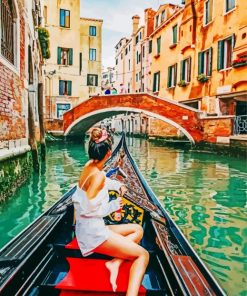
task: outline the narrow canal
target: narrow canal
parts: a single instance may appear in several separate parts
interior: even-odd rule
[[[247,295],[247,197],[246,193],[247,185],[247,170],[246,163],[242,160],[206,153],[186,152],[182,150],[163,147],[161,142],[149,142],[142,139],[129,138],[128,142],[130,151],[147,181],[157,196],[203,260],[218,280],[228,295]],[[29,181],[17,191],[15,195],[7,202],[0,206],[0,248],[16,235],[39,215],[47,209],[78,180],[79,173],[83,165],[87,160],[87,145],[55,143],[48,147],[46,164],[42,166],[42,171],[39,175],[33,175]]]

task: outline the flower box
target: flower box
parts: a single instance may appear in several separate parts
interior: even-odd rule
[[[236,68],[239,67],[246,66],[247,64],[247,57],[241,57],[243,58],[239,58],[235,60],[233,60],[232,65],[232,67]]]
[[[178,82],[178,86],[182,87],[186,87],[189,83],[184,80],[182,80]]]
[[[207,82],[209,79],[209,77],[204,74],[200,74],[197,78],[198,81],[202,83]]]
[[[44,28],[39,27],[38,30],[38,34],[40,46],[41,47],[42,57],[45,59],[49,59],[50,57],[50,46],[49,35],[50,37],[48,30]]]

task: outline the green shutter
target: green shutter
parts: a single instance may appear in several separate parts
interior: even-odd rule
[[[71,47],[69,50],[69,65],[73,65],[73,50]]]
[[[204,65],[204,52],[199,52],[198,55],[198,75],[202,74],[203,73]]]
[[[171,72],[172,68],[170,65],[168,68],[168,77],[167,86],[168,88],[171,87]]]
[[[191,65],[192,59],[190,56],[188,59],[188,78],[187,82],[190,82],[191,80]]]
[[[218,70],[220,70],[224,68],[224,40],[222,40],[218,42]]]
[[[180,80],[185,80],[185,60],[183,60],[182,62],[181,60],[180,67]]]
[[[210,76],[212,75],[212,58],[213,50],[212,46],[209,50],[209,69],[207,75]]]
[[[177,62],[174,66],[174,87],[177,83]]]
[[[60,65],[61,63],[61,49],[62,48],[58,47],[57,54],[57,64]]]
[[[63,80],[59,80],[59,95],[64,95],[64,81]]]
[[[155,92],[156,78],[156,73],[154,73],[153,80],[153,92]]]
[[[68,96],[71,96],[72,94],[72,81],[68,81],[67,84],[68,82]]]

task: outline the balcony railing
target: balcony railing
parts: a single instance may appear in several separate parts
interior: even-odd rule
[[[247,134],[247,115],[242,115],[240,116],[236,116],[234,120],[234,134],[236,135],[243,134]]]

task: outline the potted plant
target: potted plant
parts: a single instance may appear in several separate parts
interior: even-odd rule
[[[178,86],[183,87],[187,86],[188,83],[184,80],[180,80],[178,83]]]
[[[235,68],[247,65],[247,56],[243,56],[245,57],[240,57],[234,60],[233,59],[232,66],[233,67]]]
[[[40,27],[38,29],[38,33],[39,41],[41,49],[42,55],[43,58],[46,59],[50,58],[50,46],[49,35],[50,37],[48,30],[44,28]]]
[[[198,81],[202,83],[207,82],[209,79],[208,75],[207,77],[203,72],[202,74],[200,74],[197,78]]]

